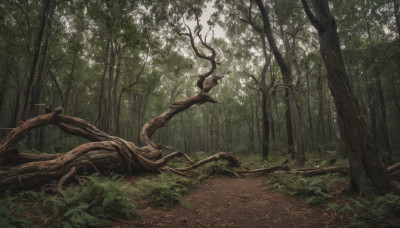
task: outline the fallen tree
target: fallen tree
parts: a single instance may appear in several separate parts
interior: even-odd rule
[[[141,171],[155,171],[165,167],[168,161],[179,156],[185,157],[191,164],[193,161],[182,152],[175,152],[164,156],[161,145],[156,145],[151,139],[152,135],[175,115],[187,109],[193,105],[216,101],[207,94],[223,77],[212,74],[216,68],[216,52],[200,35],[201,28],[196,30],[194,35],[187,25],[187,33],[177,33],[181,36],[189,37],[192,48],[197,56],[210,62],[212,66],[208,72],[198,75],[197,87],[201,90],[199,94],[173,103],[167,110],[160,115],[145,123],[140,132],[140,146],[118,137],[109,135],[82,119],[70,116],[62,115],[62,107],[54,110],[49,110],[44,114],[30,119],[24,122],[20,122],[19,126],[12,130],[0,144],[0,191],[23,188],[27,189],[47,183],[52,180],[59,180],[58,189],[71,176],[77,173],[105,172],[109,171],[121,173],[135,173]],[[91,142],[79,146],[63,154],[54,154],[38,155],[19,153],[17,145],[32,129],[53,124],[66,133],[85,138]],[[218,159],[225,159],[233,166],[238,165],[239,161],[229,153],[221,152],[185,168],[174,171],[184,172]],[[201,47],[209,51],[210,55],[203,54],[196,46],[195,38],[199,39]]]
[[[332,167],[319,168],[304,170],[295,170],[287,171],[290,173],[303,176],[312,176],[321,175],[329,173],[341,173],[347,175],[349,174],[350,170],[351,169],[347,166],[330,166]],[[400,169],[400,162],[399,162],[387,167],[387,170],[389,174],[393,174],[396,170]]]

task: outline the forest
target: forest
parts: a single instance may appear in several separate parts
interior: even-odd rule
[[[0,0],[0,193],[0,227],[316,227],[400,227],[400,61],[400,0],[137,0]]]

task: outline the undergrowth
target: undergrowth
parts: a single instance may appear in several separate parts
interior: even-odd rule
[[[104,226],[109,225],[109,219],[114,217],[133,218],[136,214],[136,210],[135,205],[131,202],[131,198],[129,194],[133,192],[133,189],[127,184],[122,181],[119,176],[115,175],[108,177],[102,177],[98,175],[93,175],[86,177],[89,179],[89,183],[81,189],[79,188],[71,188],[61,193],[61,197],[52,198],[45,201],[45,205],[62,214],[62,220],[59,224],[60,227],[81,227]]]
[[[350,227],[367,227],[367,224],[375,224],[384,227],[395,227],[400,225],[398,221],[393,220],[393,218],[400,218],[400,196],[395,195],[391,194],[387,194],[378,197],[371,201],[361,197],[353,198],[349,198],[350,204],[346,205],[328,204],[327,208],[341,215],[342,217],[345,216],[349,218]]]
[[[183,198],[188,192],[188,187],[192,186],[194,182],[190,179],[186,178],[173,174],[165,174],[149,179],[144,179],[136,183],[137,188],[139,189],[143,196],[149,197],[152,201],[154,203],[160,206],[164,209],[166,209],[172,206],[177,202],[186,205]]]
[[[229,165],[227,161],[219,160],[217,161],[211,162],[204,165],[203,167],[199,168],[199,170],[201,174],[198,178],[200,181],[206,178],[211,175],[234,175],[234,171],[232,167],[230,166]]]
[[[3,198],[0,199],[0,227],[28,227],[30,226],[30,222],[21,216],[22,214],[26,213],[26,209],[20,204],[17,201],[18,198],[20,198],[20,194],[19,196],[7,196]]]
[[[315,205],[327,199],[329,195],[329,187],[334,183],[342,180],[342,176],[339,174],[328,174],[319,176],[311,177],[305,177],[289,174],[278,174],[280,175],[275,175],[269,183],[271,187],[289,195],[297,196],[306,200],[306,202],[312,205]]]

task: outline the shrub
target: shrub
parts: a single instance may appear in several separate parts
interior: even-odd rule
[[[370,201],[364,198],[359,197],[355,198],[350,198],[352,209],[347,205],[337,205],[329,204],[328,207],[330,209],[341,214],[345,214],[350,217],[349,221],[350,223],[349,227],[366,227],[368,222],[385,226],[395,226],[399,224],[393,224],[392,217],[398,217],[400,210],[400,196],[395,195],[391,194],[385,194],[387,195],[377,197],[374,201]]]
[[[21,205],[15,202],[18,197],[16,196],[8,196],[0,199],[0,227],[25,227],[29,226],[30,222],[27,220],[23,218],[20,215],[26,212],[25,208]]]
[[[193,184],[191,180],[172,174],[167,174],[165,175],[160,175],[156,177],[150,179],[146,179],[142,180],[137,183],[137,187],[141,190],[143,190],[144,195],[148,196],[155,203],[160,206],[164,209],[166,209],[172,206],[177,202],[184,204],[183,198],[187,193],[187,188]]]
[[[295,175],[287,174],[280,174],[275,176],[269,183],[273,188],[290,195],[298,196],[305,199],[307,203],[314,205],[319,203],[324,200],[328,198],[328,192],[325,188],[335,182],[339,180],[338,175],[334,174],[330,174],[312,177],[308,178]]]
[[[116,217],[133,218],[136,211],[135,206],[131,201],[129,194],[133,191],[132,187],[122,181],[119,176],[114,175],[109,178],[99,176],[96,174],[88,177],[89,182],[83,189],[77,188],[71,188],[61,194],[61,198],[50,199],[46,201],[47,205],[53,206],[54,210],[62,212],[64,222],[59,223],[61,227],[77,227],[100,226],[104,226],[109,224],[109,218]]]

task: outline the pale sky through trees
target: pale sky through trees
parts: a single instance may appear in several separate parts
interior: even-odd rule
[[[216,10],[213,6],[214,2],[210,2],[206,3],[207,8],[203,9],[203,13],[201,17],[200,18],[200,22],[203,27],[203,34],[204,34],[209,31],[209,26],[207,23],[207,22],[211,17],[211,16]],[[211,29],[213,33],[215,38],[226,38],[225,36],[225,32],[219,25],[215,25],[215,27]],[[196,24],[196,22],[194,21],[189,21],[188,24],[191,28],[194,28]]]

